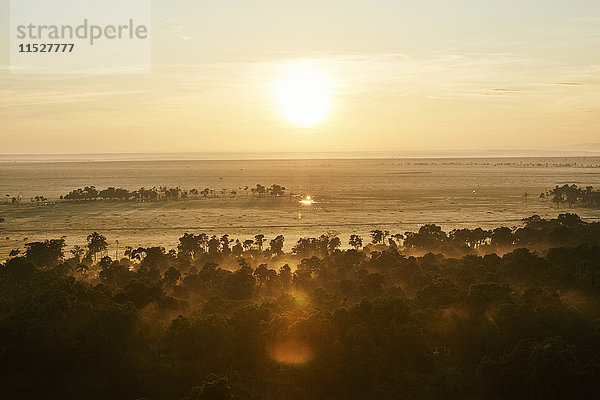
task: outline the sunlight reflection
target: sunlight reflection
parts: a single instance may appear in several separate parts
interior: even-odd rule
[[[301,204],[306,205],[311,205],[315,203],[311,196],[306,196],[305,198],[299,201]]]

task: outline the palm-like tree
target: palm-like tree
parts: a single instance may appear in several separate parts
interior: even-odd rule
[[[106,237],[96,232],[90,234],[87,238],[88,246],[87,244],[89,254],[94,255],[94,261],[96,261],[96,257],[97,253],[105,251],[108,247],[108,243]]]
[[[265,236],[261,234],[255,236],[255,241],[257,245],[259,250],[262,251],[263,247],[264,240]]]

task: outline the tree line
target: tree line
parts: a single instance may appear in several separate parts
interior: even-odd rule
[[[186,190],[179,187],[170,187],[162,186],[150,188],[142,188],[132,191],[122,188],[109,187],[105,189],[98,189],[94,186],[87,186],[83,188],[75,189],[65,195],[60,196],[60,200],[89,201],[99,200],[122,201],[134,200],[141,201],[176,200],[197,198],[220,197],[235,197],[239,194],[243,193],[247,196],[263,197],[267,196],[280,197],[285,195],[285,187],[275,184],[269,187],[259,184],[254,187],[247,186],[236,189],[223,189],[217,190],[209,188],[199,189],[192,189]]]
[[[563,213],[552,219],[545,219],[537,215],[522,219],[523,227],[498,227],[493,229],[467,228],[454,229],[448,232],[434,224],[425,224],[416,231],[392,234],[389,230],[373,229],[367,239],[355,234],[350,235],[346,247],[367,251],[384,247],[390,247],[407,254],[417,254],[425,252],[437,252],[450,256],[460,256],[466,254],[486,254],[492,252],[504,252],[521,247],[540,250],[555,246],[587,243],[600,245],[600,223],[596,222],[589,223],[582,220],[576,213]],[[228,234],[216,235],[185,233],[179,240],[177,251],[171,249],[169,254],[175,254],[179,257],[186,256],[193,260],[203,257],[232,256],[239,257],[257,252],[272,256],[283,255],[285,238],[282,234],[270,239],[259,233],[250,239],[233,239]],[[300,238],[291,248],[290,254],[299,257],[325,256],[345,246],[341,239],[335,234],[328,233],[317,237]],[[109,242],[104,235],[94,232],[87,237],[87,245],[83,248],[77,244],[70,252],[78,260],[89,263],[108,255]],[[54,246],[66,247],[65,238],[41,242],[26,243],[26,252],[55,254]],[[130,260],[141,260],[147,252],[147,248],[124,246],[121,253]],[[13,256],[21,255],[21,250],[16,249],[9,253]]]

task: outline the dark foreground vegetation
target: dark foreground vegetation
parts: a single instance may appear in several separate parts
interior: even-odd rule
[[[75,247],[66,258],[64,238],[26,244],[23,253],[16,251],[0,268],[0,386],[3,398],[134,399],[596,399],[600,397],[600,223],[586,223],[569,213],[552,220],[529,217],[521,228],[458,230],[447,233],[434,225],[425,225],[417,232],[396,234],[374,229],[370,242],[353,234],[349,250],[341,250],[341,241],[334,235],[303,239],[285,253],[283,235],[270,240],[261,235],[241,241],[198,234],[183,235],[177,250],[127,247],[116,261],[107,256],[107,238],[97,233],[89,235],[87,248]]]

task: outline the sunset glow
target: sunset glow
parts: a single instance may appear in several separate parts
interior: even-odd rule
[[[332,106],[332,99],[333,91],[328,87],[330,86],[321,73],[308,69],[301,69],[286,75],[275,84],[275,97],[281,116],[290,123],[300,126],[311,126],[323,122],[327,117]]]

